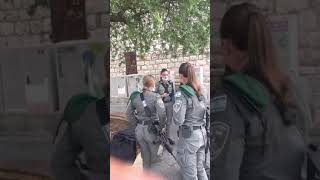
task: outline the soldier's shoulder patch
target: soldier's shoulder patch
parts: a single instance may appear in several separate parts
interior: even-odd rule
[[[179,98],[178,100],[176,100],[173,106],[174,113],[175,111],[177,114],[178,110],[179,112],[182,106],[182,102]]]
[[[223,151],[226,143],[229,137],[230,131],[230,127],[227,123],[221,122],[213,122],[212,128],[212,135],[211,142],[213,149],[213,159],[215,159],[219,157],[219,156]]]
[[[227,106],[227,95],[224,94],[224,95],[217,96],[213,98],[213,102],[212,106],[213,112],[220,112],[225,111],[225,110]]]
[[[181,91],[177,91],[175,94],[175,97],[181,97]]]

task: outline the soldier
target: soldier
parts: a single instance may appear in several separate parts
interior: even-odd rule
[[[60,140],[57,142],[55,150],[52,156],[51,165],[53,175],[56,180],[82,180],[89,179],[102,180],[106,179],[108,172],[108,149],[109,151],[108,142],[108,133],[106,128],[107,124],[106,119],[107,119],[106,112],[107,106],[104,98],[98,100],[86,94],[78,94],[80,95],[73,96],[69,102],[64,114],[63,120],[68,121],[68,126]],[[83,152],[86,165],[83,166],[81,156]]]
[[[108,178],[109,170],[109,137],[107,117],[109,117],[108,113],[109,105],[106,101],[105,97],[107,93],[107,87],[102,88],[98,81],[94,80],[94,75],[92,71],[86,74],[87,86],[93,86],[92,88],[88,87],[90,93],[84,93],[75,95],[69,100],[64,112],[62,119],[57,129],[56,136],[58,135],[58,131],[64,121],[66,125],[63,132],[59,133],[62,135],[55,145],[51,160],[51,171],[54,179],[59,180],[104,180]],[[85,72],[89,72],[87,68]],[[100,94],[104,91],[103,95]]]
[[[213,98],[211,112],[213,117],[212,132],[213,161],[211,165],[213,180],[300,180],[305,151],[305,125],[307,117],[302,99],[298,98],[296,90],[285,73],[281,72],[274,53],[270,30],[266,18],[256,6],[248,3],[231,6],[222,19],[220,30],[225,59],[226,69],[221,86],[216,89]]]
[[[208,179],[204,166],[205,162],[205,147],[207,139],[205,124],[206,101],[202,93],[199,82],[197,81],[194,68],[190,63],[184,63],[180,65],[179,71],[180,81],[182,85],[178,88],[180,89],[175,93],[175,102],[173,106],[173,117],[175,124],[179,126],[179,139],[177,145],[177,159],[180,166],[183,179],[188,180],[195,179],[204,180]]]
[[[172,125],[172,117],[173,109],[174,91],[174,86],[173,82],[169,80],[169,74],[168,70],[164,68],[164,69],[161,70],[160,75],[161,76],[160,81],[157,82],[155,92],[160,94],[161,97],[165,105],[166,111],[166,118],[167,116],[166,125],[166,133],[169,138],[173,139],[173,136],[172,138],[170,132],[170,128]]]
[[[141,150],[141,154],[143,162],[143,169],[150,169],[151,165],[161,160],[159,151],[160,147],[160,144],[156,143],[157,139],[156,133],[153,130],[153,124],[158,122],[161,127],[165,127],[165,120],[166,116],[164,103],[159,95],[153,92],[155,88],[155,79],[151,76],[145,76],[143,79],[143,92],[134,92],[131,94],[126,113],[129,121],[132,125],[136,126],[135,130],[136,138],[140,146]],[[164,131],[164,129],[161,130]]]

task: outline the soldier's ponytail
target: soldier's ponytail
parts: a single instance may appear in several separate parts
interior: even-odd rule
[[[195,91],[195,92],[198,97],[202,95],[201,90],[200,84],[196,77],[195,70],[191,63],[182,63],[179,68],[179,74],[181,74],[188,79],[188,83],[187,84],[191,86]]]
[[[284,112],[291,106],[289,96],[289,79],[286,74],[281,71],[276,56],[272,40],[271,32],[266,17],[261,12],[261,10],[254,5],[249,3],[244,3],[233,6],[227,11],[222,20],[220,31],[221,39],[227,39],[231,40],[235,47],[242,51],[247,51],[248,57],[248,68],[250,72],[254,74],[267,85],[279,102],[282,112]]]

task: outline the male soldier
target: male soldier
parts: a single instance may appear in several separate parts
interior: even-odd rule
[[[169,74],[168,70],[164,68],[164,69],[161,70],[160,76],[160,81],[157,82],[156,87],[156,93],[159,93],[165,105],[167,121],[166,119],[166,133],[168,138],[173,139],[173,137],[171,137],[170,131],[170,127],[173,125],[172,120],[173,114],[173,109],[174,91],[174,86],[173,82],[169,80]]]
[[[158,123],[162,128],[165,124],[165,120],[166,116],[165,110],[165,106],[160,96],[153,92],[155,87],[155,82],[153,76],[145,76],[143,79],[143,92],[136,91],[131,94],[126,113],[128,119],[131,124],[136,125],[135,133],[136,137],[141,149],[141,154],[143,162],[143,169],[150,169],[151,165],[161,160],[158,152],[160,147],[159,143],[155,143],[158,138],[153,130],[153,124]]]

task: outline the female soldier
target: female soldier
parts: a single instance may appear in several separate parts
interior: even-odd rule
[[[206,138],[205,121],[205,117],[204,119],[206,108],[205,103],[205,99],[201,91],[200,85],[196,78],[195,71],[193,67],[190,63],[184,63],[180,65],[179,72],[180,81],[182,85],[180,86],[178,91],[175,94],[175,103],[173,106],[173,117],[175,124],[179,126],[179,139],[177,145],[177,159],[180,166],[183,179],[188,180],[197,180],[195,179],[204,180],[208,179],[204,166],[205,160],[205,148],[207,137]]]
[[[163,68],[160,73],[161,79],[160,77],[160,81],[157,82],[156,86],[156,90],[155,92],[160,94],[165,105],[167,117],[166,124],[166,133],[168,138],[174,139],[170,133],[170,130],[172,126],[173,101],[174,91],[174,84],[173,82],[169,80],[169,72],[167,69]]]
[[[211,165],[214,180],[299,180],[304,157],[304,140],[303,135],[306,129],[304,125],[305,115],[294,91],[288,77],[278,68],[272,43],[271,35],[266,18],[262,15],[257,7],[251,4],[245,3],[231,7],[222,18],[220,30],[225,59],[226,71],[220,88],[216,89],[212,102],[213,124],[213,139],[213,161]]]
[[[143,79],[143,92],[141,93],[137,91],[132,93],[130,97],[130,101],[126,112],[129,122],[136,126],[135,131],[136,137],[141,149],[141,154],[143,162],[143,169],[150,169],[153,163],[159,162],[160,158],[158,152],[159,148],[159,144],[154,142],[157,140],[156,134],[153,132],[151,127],[154,122],[158,122],[160,125],[160,127],[164,127],[166,118],[165,107],[160,95],[153,92],[155,88],[155,79],[151,76],[145,76]]]

